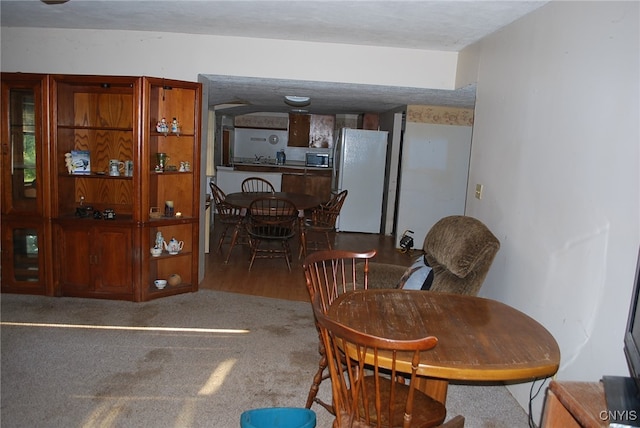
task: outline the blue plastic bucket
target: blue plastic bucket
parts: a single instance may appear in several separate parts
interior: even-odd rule
[[[240,424],[241,428],[315,428],[316,424],[316,414],[311,410],[304,408],[260,408],[246,411],[242,413]]]

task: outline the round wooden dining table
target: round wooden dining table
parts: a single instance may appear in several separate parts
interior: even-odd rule
[[[301,193],[287,192],[238,192],[227,194],[224,201],[238,208],[248,208],[252,201],[261,197],[269,197],[271,196],[290,200],[295,205],[298,210],[305,210],[313,208],[321,204],[322,200],[318,197],[313,195]]]
[[[552,376],[558,370],[560,359],[559,347],[553,336],[538,322],[516,309],[497,301],[473,296],[415,290],[377,289],[350,291],[338,297],[330,306],[327,313],[329,317],[351,328],[377,336],[401,340],[430,336],[438,337],[437,347],[423,353],[417,371],[419,378],[419,389],[445,404],[448,381],[524,382]],[[411,355],[398,352],[399,358],[407,373],[411,371]],[[379,359],[391,358],[380,353]]]

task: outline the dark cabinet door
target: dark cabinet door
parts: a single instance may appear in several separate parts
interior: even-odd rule
[[[331,198],[331,176],[318,176],[308,175],[306,178],[306,189],[305,193],[311,194],[320,197],[323,202],[328,202]]]
[[[301,174],[286,174],[285,172],[282,176],[281,188],[283,192],[300,193],[305,193],[305,175]]]
[[[113,295],[132,295],[134,282],[133,273],[133,250],[132,233],[130,227],[96,227],[92,225],[83,225],[74,227],[64,226],[59,228],[57,248],[60,253],[57,257],[61,290],[63,295],[81,296]]]
[[[92,231],[88,228],[58,228],[57,241],[55,247],[60,254],[56,259],[58,263],[60,287],[63,295],[70,294],[74,294],[82,291],[89,292],[93,289],[92,282],[92,273],[91,268],[93,257],[91,253],[92,243]]]
[[[289,114],[289,125],[288,146],[303,147],[309,147],[310,125],[311,119],[310,121],[311,116],[307,114]]]
[[[133,275],[133,265],[132,250],[133,246],[131,229],[127,228],[105,228],[96,234],[94,249],[95,257],[95,264],[93,267],[95,274],[95,290],[100,292],[123,293],[132,293]]]
[[[40,222],[36,220],[31,222],[23,220],[3,220],[2,229],[2,276],[1,287],[3,292],[10,292],[36,294],[46,294],[45,281],[43,276],[44,268],[44,259],[39,253],[43,247],[39,247],[38,242],[44,242],[44,230]]]
[[[328,201],[331,197],[331,175],[300,174],[286,173],[282,175],[282,191],[286,192],[310,194],[319,197],[324,202]]]

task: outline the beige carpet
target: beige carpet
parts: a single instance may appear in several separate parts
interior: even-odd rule
[[[309,384],[318,362],[317,337],[309,304],[204,290],[199,292],[142,303],[2,294],[1,299],[1,427],[216,427],[225,428],[238,427],[242,410],[261,407],[303,407]],[[465,386],[451,385],[448,401],[449,415],[464,414],[467,427],[527,427],[526,414],[503,386]],[[324,409],[314,405],[320,428],[330,427],[332,418]],[[320,394],[328,398],[329,382],[324,382]]]

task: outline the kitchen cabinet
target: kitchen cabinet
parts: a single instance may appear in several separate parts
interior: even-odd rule
[[[52,294],[50,232],[50,198],[48,168],[49,149],[48,130],[49,106],[47,102],[48,98],[49,78],[42,74],[16,73],[1,73],[1,102],[2,164],[1,173],[2,199],[0,205],[1,243],[2,247],[2,292],[37,294]]]
[[[289,125],[288,146],[302,147],[329,148],[333,146],[335,122],[335,115],[314,115],[295,113],[289,114]]]
[[[241,192],[241,184],[244,179],[251,177],[260,177],[270,182],[277,191],[281,191],[282,179],[282,173],[278,172],[267,172],[261,171],[256,168],[256,170],[242,171],[234,170],[234,167],[217,167],[216,180],[216,185],[222,189],[226,194],[238,192]]]
[[[335,122],[335,115],[311,115],[310,127],[309,146],[316,148],[329,148],[333,147]]]
[[[324,202],[328,201],[331,197],[331,171],[327,171],[326,173],[282,173],[282,192],[289,192],[310,194],[319,197]]]
[[[364,113],[358,117],[359,124],[359,128],[366,130],[380,130],[379,119],[379,114],[375,113]]]
[[[296,113],[291,113],[289,116],[289,123],[288,146],[301,147],[309,147],[310,139],[310,133],[311,115]]]

